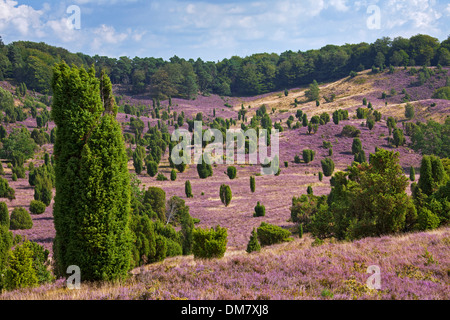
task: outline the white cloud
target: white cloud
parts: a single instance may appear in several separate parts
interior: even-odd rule
[[[43,13],[44,12],[40,10],[36,10],[29,6],[25,5],[18,5],[18,1],[6,0],[0,0],[0,31],[6,30],[10,32],[18,31],[22,36],[26,36],[32,34],[39,36],[43,35],[42,29],[43,25],[40,20]]]

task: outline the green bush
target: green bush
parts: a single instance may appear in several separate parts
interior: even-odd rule
[[[228,185],[222,184],[220,187],[219,194],[220,192],[220,198],[223,204],[227,207],[231,201],[232,197],[232,194],[231,189]]]
[[[253,228],[249,242],[248,241],[246,252],[250,253],[253,252],[259,252],[261,248],[260,244],[258,240],[257,235],[255,228]]]
[[[158,170],[158,164],[154,161],[150,161],[146,163],[147,169],[147,173],[152,177],[153,177],[157,174]]]
[[[254,217],[258,217],[265,216],[265,206],[260,204],[260,202],[257,202],[257,204],[254,209],[255,211],[253,215]]]
[[[175,169],[171,170],[171,174],[170,177],[171,181],[175,181],[177,177],[177,174],[175,170],[173,170]]]
[[[46,206],[42,201],[36,200],[32,200],[30,203],[30,212],[33,214],[41,214],[45,212]]]
[[[17,207],[12,211],[10,219],[10,229],[12,230],[31,229],[33,226],[33,222],[30,215],[27,210],[21,207]]]
[[[4,226],[8,231],[10,227],[10,220],[8,208],[6,203],[4,202],[0,202],[0,226]]]
[[[213,228],[208,229],[196,228],[193,231],[193,246],[192,250],[195,258],[219,258],[223,257],[225,253],[228,240],[227,237],[228,236],[226,228],[223,228],[218,225],[215,229]]]
[[[255,192],[255,178],[254,176],[250,176],[250,186],[251,192]]]
[[[7,290],[13,290],[13,289],[37,286],[39,282],[37,277],[36,272],[33,266],[33,251],[31,247],[30,242],[27,241],[22,244],[16,246],[14,250],[9,252],[8,263],[8,267],[6,271],[5,280],[5,286]]]
[[[47,176],[43,176],[37,175],[36,180],[34,191],[34,199],[37,200],[41,201],[47,206],[49,206],[51,202],[52,198],[52,187],[53,187],[51,179]]]
[[[193,197],[191,184],[189,180],[186,180],[185,185],[185,193],[187,198],[191,198]]]
[[[5,179],[1,177],[0,178],[0,198],[7,198],[10,200],[16,199],[15,198],[15,190],[9,186],[8,181]]]
[[[283,242],[290,241],[291,232],[282,228],[278,226],[262,222],[257,229],[257,236],[261,246],[266,246],[274,244]]]
[[[166,181],[169,179],[163,175],[165,174],[159,173],[158,174],[156,180],[159,181]]]
[[[309,163],[314,160],[315,155],[315,151],[309,149],[305,149],[304,151],[303,149],[303,159],[305,163]]]
[[[421,208],[418,213],[418,226],[419,230],[430,230],[434,229],[438,227],[440,223],[440,220],[438,216],[428,209],[426,208]]]
[[[231,179],[235,179],[236,175],[237,172],[236,167],[232,166],[228,166],[227,169],[227,174],[230,180]]]
[[[326,158],[321,161],[321,163],[323,172],[325,176],[329,177],[333,174],[335,166],[333,160],[329,158]]]
[[[342,131],[341,132],[341,136],[346,137],[350,137],[354,138],[355,137],[359,137],[360,133],[361,133],[360,130],[355,128],[354,126],[350,125],[345,125]]]

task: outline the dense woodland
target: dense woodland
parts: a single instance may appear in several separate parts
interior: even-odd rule
[[[431,36],[419,34],[408,39],[400,37],[392,39],[386,37],[377,40],[373,43],[346,44],[341,46],[328,45],[318,50],[298,51],[287,51],[280,54],[270,53],[253,54],[247,57],[233,57],[216,62],[190,59],[186,60],[175,56],[166,61],[160,58],[122,57],[118,59],[95,55],[91,57],[81,53],[71,53],[62,48],[58,48],[42,43],[19,41],[6,45],[0,40],[0,80],[13,78],[19,83],[25,83],[28,89],[51,95],[51,87],[52,65],[63,60],[69,65],[83,66],[87,68],[94,65],[98,77],[102,69],[106,71],[113,84],[129,85],[134,94],[149,92],[158,99],[170,97],[195,98],[198,92],[205,94],[217,94],[227,96],[249,96],[306,85],[313,81],[324,82],[338,79],[347,76],[353,71],[360,71],[374,67],[381,69],[391,66],[446,66],[450,65],[450,38],[441,42]]]

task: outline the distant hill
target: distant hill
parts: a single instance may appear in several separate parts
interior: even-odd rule
[[[450,66],[450,38],[441,42],[431,36],[419,34],[408,39],[399,37],[394,39],[384,37],[372,43],[347,44],[342,46],[328,45],[316,50],[300,51],[287,51],[280,54],[270,53],[256,53],[247,57],[234,57],[217,62],[205,61],[200,58],[187,60],[174,56],[168,62],[160,58],[146,57],[129,57],[111,58],[103,56],[90,56],[80,53],[71,53],[65,49],[42,43],[19,41],[6,45],[0,40],[0,80],[9,79],[18,83],[24,82],[29,89],[49,94],[50,88],[51,69],[55,62],[63,60],[72,65],[89,67],[94,66],[98,74],[103,68],[107,71],[113,84],[127,85],[134,94],[149,93],[160,100],[169,97],[194,98],[198,92],[228,96],[253,96],[287,88],[293,88],[308,84],[315,80],[319,82],[328,82],[337,80],[347,76],[352,72],[358,72],[369,68],[380,69],[399,66]]]

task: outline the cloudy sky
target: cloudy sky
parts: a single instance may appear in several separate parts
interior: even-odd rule
[[[287,50],[299,50],[318,49],[327,44],[341,45],[347,43],[372,42],[384,36],[393,38],[398,36],[407,37],[420,33],[431,35],[444,41],[450,33],[450,0],[362,0],[358,1],[336,0],[135,0],[72,0],[24,1],[0,0],[0,35],[5,43],[19,40],[42,41],[52,45],[64,47],[73,52],[81,52],[91,55],[99,54],[114,57],[160,57],[167,59],[175,55],[188,59],[219,60],[235,55],[242,56],[263,52],[280,53]]]

